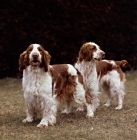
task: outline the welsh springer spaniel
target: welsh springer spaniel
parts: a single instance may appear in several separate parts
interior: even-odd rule
[[[113,97],[116,95],[118,96],[118,106],[114,109],[118,110],[122,109],[123,105],[123,101],[125,93],[125,89],[124,84],[126,80],[125,77],[125,75],[121,68],[125,67],[128,63],[126,60],[117,61],[109,60],[104,60],[100,61],[96,61],[96,67],[99,81],[100,89],[102,93],[106,93],[108,97],[108,99],[105,105],[107,107],[109,107],[111,105]]]
[[[98,96],[100,92],[99,92],[101,88],[101,92],[103,92],[107,93],[108,97],[109,97],[107,103],[106,102],[105,106],[110,106],[113,97],[116,93],[118,96],[118,105],[116,108],[117,110],[121,109],[123,104],[123,100],[125,93],[124,88],[125,76],[120,67],[121,66],[125,64],[121,62],[108,61],[106,60],[101,61],[105,54],[100,48],[98,45],[92,42],[88,42],[88,43],[83,44],[79,52],[78,59],[78,60],[75,65],[76,68],[80,71],[82,75],[88,91],[89,95],[91,95],[93,99],[92,100],[92,112],[94,112],[98,106],[99,104]],[[79,107],[78,110],[83,110],[83,107]]]
[[[41,45],[37,44],[32,44],[20,55],[19,62],[19,70],[23,71],[23,76],[22,83],[26,105],[26,113],[27,117],[23,121],[23,123],[32,122],[35,118],[40,117],[42,118],[40,122],[37,126],[38,127],[45,127],[49,125],[54,125],[56,122],[56,117],[58,104],[64,101],[66,101],[67,105],[66,109],[62,112],[67,114],[71,112],[70,104],[72,100],[75,100],[75,102],[81,105],[85,104],[87,108],[87,117],[92,117],[91,102],[91,97],[86,94],[82,76],[72,65],[68,64],[53,65],[49,65],[51,57],[50,55]]]

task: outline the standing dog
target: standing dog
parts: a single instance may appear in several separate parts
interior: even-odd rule
[[[84,82],[86,86],[87,92],[92,98],[92,116],[94,116],[94,113],[96,109],[99,105],[99,101],[98,97],[100,93],[99,90],[99,82],[97,73],[96,62],[98,60],[100,60],[105,57],[103,56],[105,55],[104,51],[102,51],[98,45],[92,42],[88,42],[88,43],[83,44],[81,48],[80,49],[77,62],[76,61],[75,68],[76,68],[80,71],[83,77]],[[79,107],[78,110],[83,110],[83,107]]]
[[[119,61],[101,60],[104,56],[105,54],[100,48],[98,45],[92,42],[88,42],[88,43],[83,44],[79,52],[78,59],[75,65],[75,66],[81,73],[83,77],[85,85],[86,85],[87,91],[90,96],[92,96],[92,112],[94,113],[96,109],[99,105],[99,102],[98,97],[100,92],[98,91],[105,92],[108,96],[108,100],[105,106],[110,106],[113,98],[117,93],[118,97],[118,106],[115,108],[118,110],[122,109],[123,105],[123,101],[125,93],[124,85],[125,79],[125,75],[121,69],[122,68],[120,67],[125,65],[125,60],[123,61]],[[78,110],[83,110],[83,107],[79,107]]]
[[[116,108],[114,109],[118,110],[122,109],[123,105],[123,101],[125,94],[125,88],[124,84],[126,80],[125,77],[125,75],[121,68],[121,67],[125,67],[123,66],[127,65],[127,61],[126,60],[118,61],[107,60],[104,60],[100,61],[96,61],[96,66],[99,82],[99,84],[101,92],[107,94],[108,98],[107,102],[106,102],[105,106],[109,107],[111,105],[113,97],[116,95],[118,96],[118,104]]]

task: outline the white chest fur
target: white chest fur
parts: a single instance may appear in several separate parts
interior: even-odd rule
[[[46,107],[44,106],[49,106],[49,103],[48,103],[51,99],[52,101],[54,100],[52,96],[52,78],[49,72],[45,72],[44,70],[40,68],[36,69],[32,69],[29,65],[29,67],[23,71],[23,79],[22,84],[23,86],[24,96],[27,106],[30,106],[36,112],[40,112]]]
[[[44,72],[44,70],[40,68],[38,69],[31,69],[31,67],[29,67],[23,71],[23,82],[22,80],[23,88],[24,92],[28,92],[26,93],[35,95],[42,94],[44,93],[42,92],[46,92],[46,94],[53,92],[52,91],[52,78],[49,72]]]

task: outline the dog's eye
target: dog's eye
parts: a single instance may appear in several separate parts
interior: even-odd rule
[[[28,49],[29,54],[32,50],[31,47],[30,49]]]
[[[30,53],[32,51],[33,47],[31,46],[28,46],[30,47],[26,50]]]
[[[96,50],[96,46],[93,45],[92,48],[92,50]]]
[[[39,52],[42,52],[42,49],[40,48],[38,48]]]

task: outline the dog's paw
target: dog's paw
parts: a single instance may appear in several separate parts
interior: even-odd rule
[[[86,118],[93,118],[94,117],[94,113],[93,112],[91,113],[86,114]]]
[[[67,114],[71,113],[71,111],[66,109],[61,112],[63,114]]]
[[[25,124],[26,122],[27,124],[27,120],[25,119],[21,122]]]
[[[107,103],[103,105],[106,107],[110,107],[111,105]]]
[[[40,123],[36,126],[39,128],[47,128],[48,126],[48,124],[44,124]]]
[[[84,107],[83,106],[79,106],[76,111],[80,112],[84,111]]]
[[[21,122],[25,124],[26,123],[31,123],[33,121],[25,119]]]
[[[34,120],[30,118],[27,118],[23,120],[22,123],[26,124],[24,123],[30,123]]]
[[[122,108],[122,106],[120,105],[115,108],[117,110],[121,110]]]

